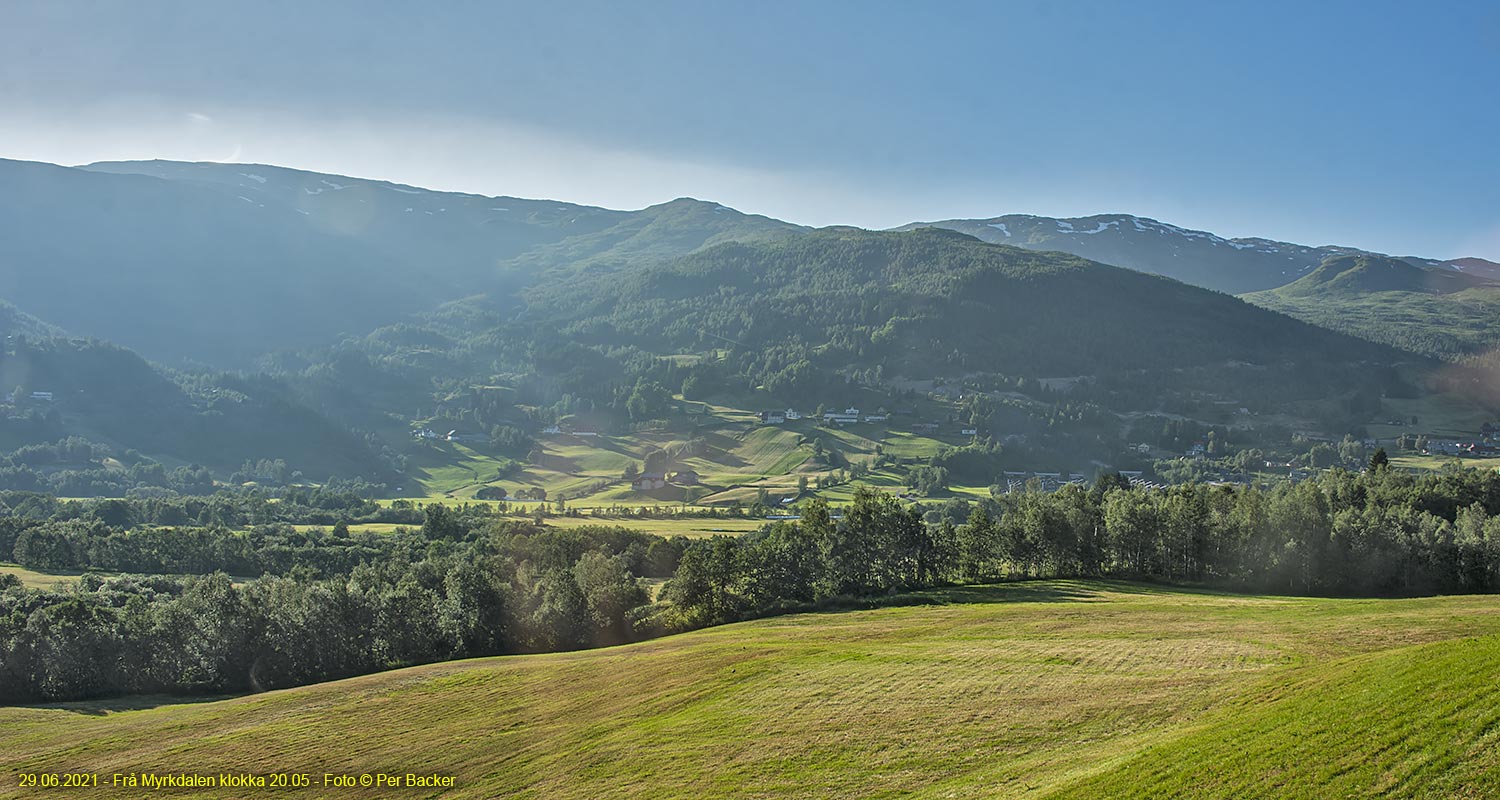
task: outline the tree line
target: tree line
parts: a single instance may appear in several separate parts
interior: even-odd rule
[[[1113,475],[1088,488],[1070,484],[1055,492],[1028,491],[1001,493],[981,502],[954,500],[927,512],[863,488],[839,519],[818,499],[805,504],[800,520],[779,522],[740,538],[720,537],[689,546],[664,593],[685,626],[719,623],[851,596],[878,595],[944,584],[1036,577],[1123,577],[1297,594],[1379,596],[1500,591],[1500,476],[1493,471],[1455,470],[1439,476],[1415,477],[1381,464],[1363,474],[1334,469],[1314,480],[1268,488],[1188,484],[1157,491],[1134,487]]]
[[[277,565],[257,580],[237,582],[220,571],[206,577],[86,577],[65,590],[24,590],[14,578],[0,583],[0,701],[19,702],[142,692],[236,692],[316,681],[447,658],[569,649],[622,642],[724,622],[934,586],[1033,577],[1118,577],[1298,594],[1389,596],[1500,590],[1500,473],[1469,469],[1416,477],[1378,460],[1362,473],[1333,469],[1312,480],[1268,489],[1190,484],[1157,490],[1134,487],[1115,476],[1049,493],[1027,490],[924,508],[863,487],[839,510],[816,498],[802,504],[800,519],[776,521],[751,534],[687,542],[604,525],[562,530],[429,505],[420,526],[379,537],[283,530],[296,544],[264,534],[262,557]],[[9,519],[0,528],[27,559],[40,534],[65,536],[88,567],[131,552],[147,568],[222,569],[222,563],[176,561],[202,541],[227,552],[257,538],[210,527],[167,534],[116,529],[97,519]],[[159,545],[132,552],[124,544],[137,534]],[[653,602],[646,579],[667,579]]]
[[[638,576],[671,573],[682,544],[618,528],[591,527],[545,532],[525,523],[511,523],[434,539],[416,534],[342,574],[318,577],[309,570],[240,583],[221,572],[203,576],[84,576],[77,586],[61,590],[24,590],[12,575],[0,585],[0,702],[54,701],[134,693],[234,693],[284,687],[453,658],[572,649],[618,643],[661,632],[661,621],[653,618],[645,585]]]

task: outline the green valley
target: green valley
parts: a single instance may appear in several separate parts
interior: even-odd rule
[[[1111,3],[480,3],[8,0],[0,15],[0,798],[536,799],[1095,798],[1500,800],[1500,193],[1498,5]]]

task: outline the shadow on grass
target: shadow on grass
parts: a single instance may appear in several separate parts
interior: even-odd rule
[[[49,578],[55,578],[61,581],[76,579],[86,574],[111,575],[116,574],[100,570],[53,570],[28,567],[12,562],[0,562],[0,572],[26,572]]]
[[[830,613],[891,607],[1025,603],[1099,602],[1106,599],[1105,594],[1145,596],[1192,595],[1216,595],[1239,596],[1235,591],[1197,586],[1189,586],[1110,579],[1064,579],[1028,578],[987,584],[948,586],[877,596],[834,598],[812,605],[781,610],[767,616],[789,613]]]
[[[1116,591],[1115,587],[1101,582],[1054,580],[1021,580],[1012,582],[935,588],[882,596],[833,598],[812,606],[781,613],[836,613],[845,611],[895,607],[992,604],[1005,603],[1058,603],[1096,601],[1101,599],[1101,591]]]
[[[177,705],[207,703],[242,696],[234,694],[220,694],[216,695],[151,695],[127,696],[81,701],[73,701],[45,704],[22,704],[14,707],[43,710],[60,710],[87,716],[106,716],[110,714],[128,711],[146,710],[166,705]]]

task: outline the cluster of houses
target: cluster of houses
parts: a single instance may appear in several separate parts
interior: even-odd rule
[[[598,431],[592,428],[571,426],[567,427],[553,424],[542,429],[541,434],[549,436],[564,435],[587,438],[599,437]]]
[[[890,414],[883,409],[873,413],[862,414],[859,408],[847,407],[841,411],[830,410],[823,413],[821,418],[824,423],[848,424],[884,422],[890,420]],[[762,411],[759,415],[762,424],[775,425],[807,418],[815,418],[816,414],[805,414],[789,408],[784,410]]]
[[[1500,424],[1484,423],[1481,427],[1477,439],[1471,441],[1441,440],[1428,439],[1426,452],[1447,455],[1454,455],[1474,457],[1500,457]]]
[[[1136,470],[1122,470],[1118,474],[1127,481],[1129,485],[1136,488],[1155,489],[1159,489],[1166,488],[1166,485],[1143,477],[1143,472]]]
[[[665,471],[644,472],[636,476],[632,481],[632,488],[637,491],[649,491],[662,489],[670,484],[684,487],[698,485],[701,481],[698,473],[692,470],[678,470],[669,477]]]
[[[488,444],[491,438],[483,434],[476,434],[460,433],[456,430],[451,430],[445,434],[440,434],[429,428],[422,428],[411,431],[412,438],[419,440],[444,441],[457,443],[478,444]]]
[[[1467,442],[1455,440],[1428,440],[1426,447],[1423,452],[1427,454],[1476,457],[1482,458],[1495,457],[1500,457],[1500,443],[1482,439],[1478,441]]]
[[[861,423],[877,423],[888,422],[892,415],[883,408],[873,413],[863,413],[857,407],[847,407],[841,411],[837,410],[824,411],[821,418],[824,423],[843,425]],[[808,418],[816,418],[816,414],[804,414],[791,408],[783,410],[763,411],[758,415],[762,424],[777,425]],[[913,427],[918,432],[936,432],[941,427],[936,423],[916,423]],[[965,436],[977,436],[979,431],[974,427],[964,427],[958,432]],[[901,413],[914,413],[909,411]]]
[[[1024,491],[1030,481],[1034,480],[1038,482],[1042,491],[1047,492],[1053,492],[1065,485],[1072,484],[1082,485],[1087,483],[1088,479],[1083,473],[1071,472],[1066,473],[1060,472],[1005,471],[1004,476],[1007,491],[1012,492]]]

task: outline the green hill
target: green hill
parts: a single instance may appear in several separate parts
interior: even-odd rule
[[[155,699],[0,709],[0,739],[14,772],[88,770],[101,773],[101,796],[139,796],[139,790],[109,788],[114,772],[307,772],[321,783],[324,773],[439,773],[456,780],[444,797],[852,797],[1247,796],[1485,796],[1493,784],[1494,671],[1500,664],[1500,607],[1492,597],[1367,600],[1300,599],[1176,591],[1126,583],[1053,581],[947,590],[906,597],[905,605],[836,614],[807,614],[736,624],[618,648],[448,663],[227,700],[183,703]],[[349,796],[316,785],[304,797]],[[1247,768],[1247,752],[1264,759],[1265,771]],[[0,796],[27,796],[8,781]],[[224,796],[206,788],[174,796]]]
[[[987,244],[963,234],[931,227],[900,233],[831,228],[788,238],[723,244],[671,262],[621,275],[593,276],[565,284],[543,284],[528,292],[528,317],[550,320],[575,341],[602,346],[627,345],[658,353],[699,351],[731,342],[746,348],[803,348],[827,368],[882,366],[887,373],[929,375],[980,369],[1039,375],[1069,375],[1144,368],[1172,368],[1235,360],[1260,363],[1293,360],[1380,360],[1394,357],[1390,351],[1274,315],[1228,296],[1163,278],[1062,254]]]
[[[1316,325],[1418,353],[1446,359],[1456,359],[1488,351],[1500,342],[1500,284],[1453,270],[1420,268],[1402,260],[1369,255],[1348,255],[1327,259],[1315,270],[1295,282],[1273,290],[1244,295],[1248,301]]]
[[[505,265],[508,271],[518,273],[519,282],[529,283],[566,279],[567,274],[576,271],[599,273],[667,260],[724,242],[773,238],[806,230],[798,226],[758,215],[746,215],[721,205],[689,198],[681,198],[626,214],[618,223],[597,232],[574,236],[557,243],[540,247],[517,257]],[[559,271],[559,275],[536,275],[550,270]]]
[[[1421,268],[1399,259],[1367,254],[1355,254],[1328,258],[1309,274],[1272,292],[1283,297],[1320,296],[1324,297],[1375,292],[1405,292],[1435,294],[1445,294],[1488,285],[1487,281],[1454,271]]]

